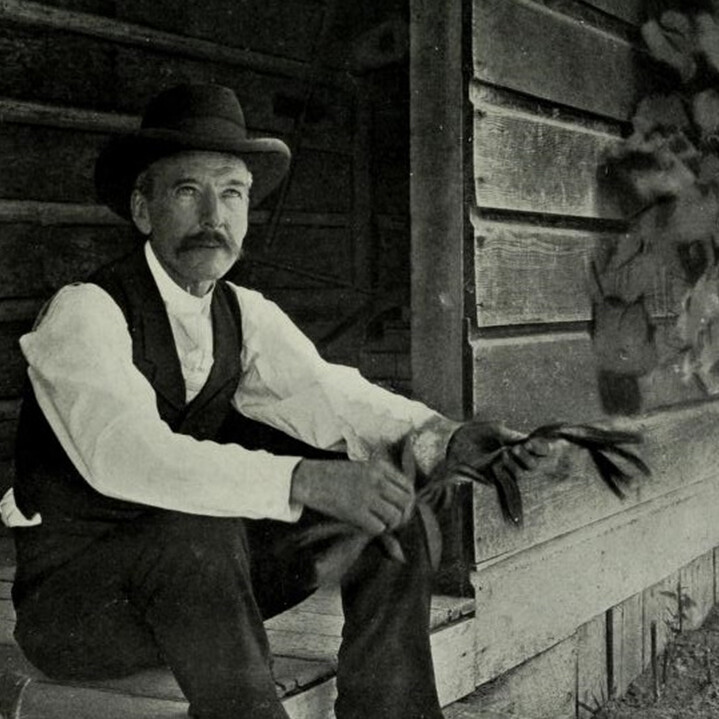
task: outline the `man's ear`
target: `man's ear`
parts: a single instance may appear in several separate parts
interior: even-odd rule
[[[140,232],[144,235],[150,235],[152,228],[150,217],[147,198],[136,188],[132,193],[130,200],[132,218],[134,223]]]

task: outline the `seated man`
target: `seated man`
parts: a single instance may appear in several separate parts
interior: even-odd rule
[[[202,719],[279,719],[287,716],[276,695],[263,619],[305,599],[324,576],[325,549],[298,540],[306,529],[327,516],[355,526],[363,537],[341,578],[345,623],[337,677],[337,719],[436,719],[442,716],[436,694],[429,645],[430,564],[425,532],[412,481],[381,449],[406,439],[416,463],[426,475],[444,458],[447,442],[459,425],[421,405],[373,386],[352,369],[326,363],[284,313],[258,293],[221,280],[240,256],[250,207],[279,183],[289,164],[289,149],[277,139],[248,139],[240,105],[231,90],[213,85],[179,86],[158,96],[148,108],[140,131],[111,141],[98,159],[95,178],[100,198],[148,238],[135,252],[56,294],[31,332],[20,339],[31,379],[19,421],[15,494],[5,502],[17,547],[17,573],[13,593],[17,616],[16,638],[29,660],[51,678],[96,678],[118,676],[156,665],[169,666],[190,703],[191,714]],[[406,561],[394,561],[372,537],[394,530]],[[289,437],[282,454],[269,452],[258,426]]]

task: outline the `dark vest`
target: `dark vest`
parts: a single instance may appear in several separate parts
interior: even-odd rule
[[[213,295],[211,310],[214,340],[214,364],[203,390],[188,404],[185,400],[185,387],[168,317],[161,297],[146,262],[143,251],[139,250],[99,271],[88,280],[106,290],[123,312],[132,338],[133,362],[155,390],[159,415],[173,431],[201,439],[225,440],[226,422],[233,412],[230,402],[241,377],[240,355],[242,344],[240,310],[235,293],[222,281],[218,282]],[[63,449],[42,412],[28,382],[22,406],[17,437],[15,494],[17,505],[27,517],[39,511],[44,521],[38,528],[15,531],[20,555],[22,542],[45,545],[51,537],[64,546],[59,553],[65,556],[122,521],[131,520],[144,512],[157,510],[141,505],[109,498],[94,490],[79,474]]]

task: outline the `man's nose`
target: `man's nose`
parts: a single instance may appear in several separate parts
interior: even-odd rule
[[[218,227],[220,223],[219,204],[218,198],[216,194],[213,190],[206,190],[202,195],[200,209],[200,224],[204,227],[214,228]]]

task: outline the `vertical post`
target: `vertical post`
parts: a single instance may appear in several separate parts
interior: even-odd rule
[[[450,416],[461,417],[465,410],[463,359],[465,354],[463,325],[464,319],[464,268],[463,257],[466,226],[464,149],[467,94],[463,72],[463,0],[410,0],[410,198],[412,249],[412,378],[414,391],[419,399]]]

